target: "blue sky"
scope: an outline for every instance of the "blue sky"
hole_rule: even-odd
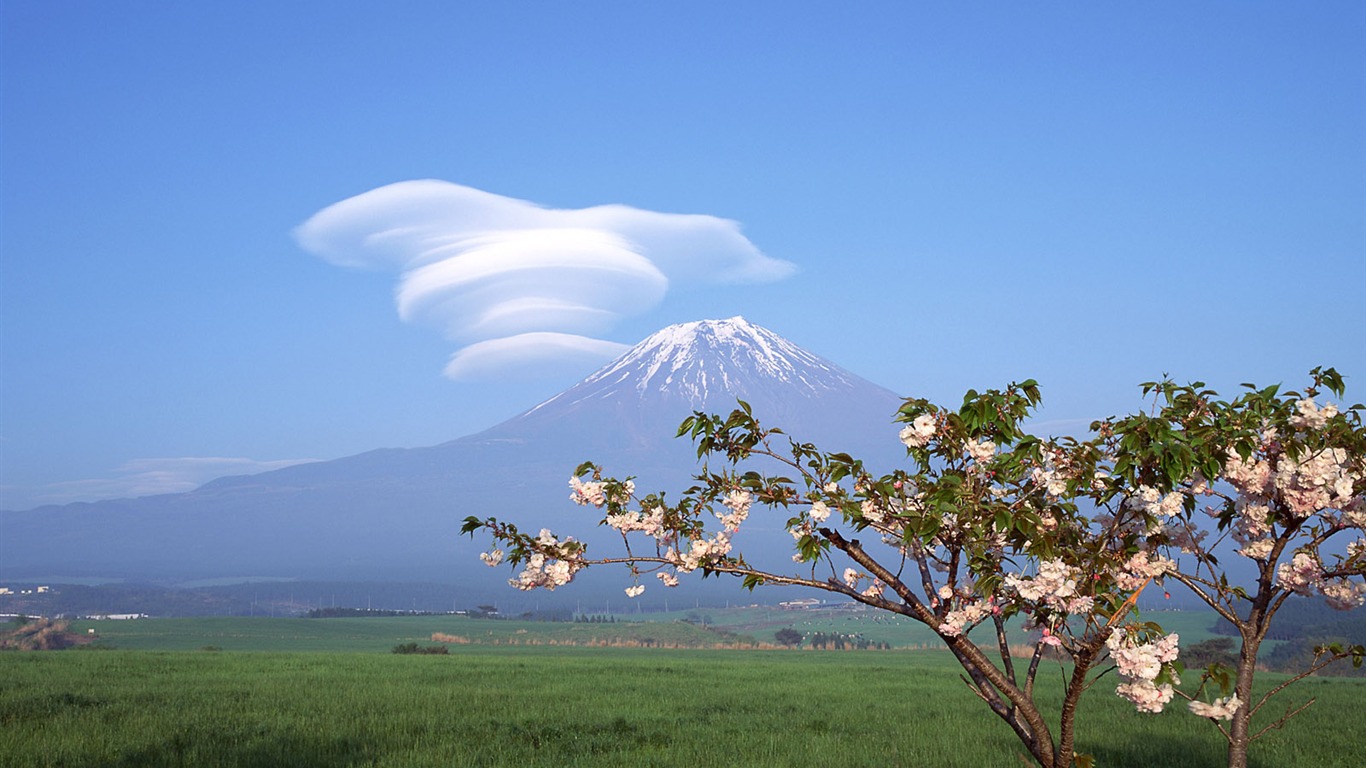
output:
[[[566,213],[606,205],[630,206],[634,218],[680,213],[732,233],[731,247],[780,268],[747,283],[693,279],[612,249],[593,257],[638,266],[642,281],[595,299],[598,321],[554,327],[617,348],[670,323],[740,314],[899,393],[956,401],[964,391],[1033,376],[1044,385],[1047,422],[1066,425],[1139,407],[1137,383],[1166,373],[1234,390],[1239,381],[1298,383],[1311,366],[1332,364],[1349,377],[1349,396],[1366,400],[1362,292],[1366,255],[1366,7],[1359,3],[1143,3],[1123,7],[983,2],[966,9],[907,3],[196,3],[14,2],[0,6],[0,507],[185,489],[212,476],[393,446],[429,445],[470,433],[517,413],[592,372],[592,354],[458,380],[442,374],[458,351],[488,339],[438,313],[401,318],[395,301],[409,268],[341,267],[298,240],[299,227],[332,205],[393,184],[429,178]]]

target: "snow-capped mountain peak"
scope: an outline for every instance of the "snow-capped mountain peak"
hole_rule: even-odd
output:
[[[855,426],[889,424],[901,398],[798,346],[771,331],[737,316],[721,320],[704,320],[675,324],[656,332],[607,365],[570,388],[483,434],[486,439],[513,439],[550,432],[575,434],[582,441],[624,441],[644,445],[671,439],[681,419],[696,411],[724,413],[735,407],[737,399],[746,400],[763,423],[815,436],[840,434]]]
[[[807,395],[849,384],[849,377],[842,370],[768,330],[737,316],[724,320],[702,320],[670,326],[650,336],[612,364],[596,373],[585,382],[630,382],[638,392],[667,392],[699,405],[708,401],[714,391],[731,398],[744,393],[758,379],[789,386],[793,393]]]
[[[848,388],[858,379],[841,368],[801,348],[773,332],[737,316],[722,320],[702,320],[671,325],[653,334],[614,361],[570,389],[541,404],[537,409],[557,404],[569,404],[601,396],[609,392],[635,391],[642,399],[684,400],[690,408],[700,408],[721,401],[732,404],[736,398],[746,399],[772,390],[782,390],[786,397],[810,397],[823,392]]]

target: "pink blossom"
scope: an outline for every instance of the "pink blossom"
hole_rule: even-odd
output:
[[[1322,582],[1319,587],[1319,591],[1324,597],[1329,606],[1337,610],[1351,610],[1366,604],[1366,585],[1343,578],[1334,578]]]
[[[1065,606],[1065,602],[1076,594],[1078,570],[1059,559],[1040,561],[1037,574],[1031,577],[1020,575],[1007,575],[1002,583],[1007,588],[1012,589],[1024,599],[1033,602],[1041,601],[1052,607],[1061,608]]]
[[[936,433],[936,424],[935,417],[931,414],[921,414],[913,422],[902,429],[899,434],[900,440],[909,448],[919,448],[925,446]]]
[[[1133,702],[1139,711],[1157,713],[1172,699],[1173,689],[1169,683],[1159,686],[1154,683],[1166,667],[1169,675],[1175,676],[1167,665],[1176,660],[1179,650],[1179,635],[1172,633],[1152,642],[1138,643],[1129,632],[1121,630],[1111,635],[1106,644],[1118,673],[1130,682],[1119,685],[1116,690],[1117,694]]]
[[[1133,682],[1119,685],[1116,689],[1117,694],[1135,704],[1137,711],[1149,713],[1159,713],[1163,711],[1164,706],[1172,700],[1174,692],[1173,688],[1169,683],[1158,686],[1148,680],[1138,680]]]
[[[524,591],[541,588],[553,591],[557,587],[568,583],[572,580],[574,573],[582,567],[581,563],[562,559],[552,560],[542,553],[537,552],[530,556],[524,565],[523,569],[516,579],[509,580],[510,585]]]
[[[958,636],[965,630],[986,617],[992,611],[992,607],[989,603],[979,602],[962,605],[960,608],[947,613],[937,630],[941,636],[948,637]]]
[[[997,451],[997,445],[992,441],[984,439],[979,441],[971,441],[966,444],[965,447],[970,457],[977,463],[983,463],[991,460],[995,455]]]
[[[1304,595],[1312,594],[1312,590],[1322,579],[1322,570],[1318,562],[1308,554],[1302,552],[1294,555],[1290,563],[1282,563],[1278,566],[1276,574],[1278,585],[1285,589]]]
[[[1234,449],[1228,449],[1223,475],[1242,495],[1254,497],[1265,497],[1269,491],[1272,474],[1270,464],[1264,460],[1258,460],[1254,455],[1245,460]]]
[[[1242,703],[1236,695],[1216,699],[1212,702],[1192,701],[1188,702],[1188,707],[1191,713],[1201,717],[1224,720],[1231,720]]]
[[[1126,571],[1116,575],[1116,583],[1121,589],[1128,590],[1138,589],[1150,579],[1160,579],[1164,574],[1176,572],[1176,566],[1174,561],[1156,554],[1140,551],[1129,558],[1123,566]]]
[[[728,532],[718,532],[710,539],[700,538],[690,540],[690,547],[687,553],[678,553],[676,566],[680,571],[690,572],[720,559],[730,552],[731,546]]]
[[[1258,540],[1244,545],[1241,549],[1237,550],[1238,554],[1253,559],[1260,560],[1264,560],[1269,557],[1274,547],[1274,539],[1267,538]]]
[[[602,482],[585,482],[576,477],[571,477],[569,483],[571,490],[570,499],[580,505],[590,505],[600,507],[606,503]]]
[[[1338,413],[1337,408],[1334,404],[1328,403],[1321,409],[1316,405],[1312,398],[1307,398],[1295,402],[1298,413],[1291,418],[1291,424],[1298,428],[1309,430],[1320,430],[1324,428],[1329,420]]]

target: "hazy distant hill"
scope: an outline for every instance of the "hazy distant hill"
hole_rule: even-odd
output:
[[[460,521],[467,515],[498,515],[532,528],[544,525],[562,531],[592,530],[593,517],[568,501],[567,478],[578,463],[592,459],[652,487],[681,485],[694,470],[695,454],[688,441],[673,439],[678,423],[694,410],[730,411],[737,397],[752,403],[758,418],[828,448],[890,458],[899,454],[891,418],[900,402],[897,396],[739,317],[726,320],[690,322],[665,328],[581,382],[520,415],[483,432],[426,448],[377,450],[332,461],[305,464],[256,475],[221,478],[188,493],[0,512],[0,578],[45,574],[116,577],[197,578],[250,575],[355,581],[380,580],[458,581],[501,587],[509,573],[484,569],[475,556],[484,543],[457,536]]]

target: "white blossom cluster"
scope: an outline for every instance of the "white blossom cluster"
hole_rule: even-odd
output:
[[[1081,612],[1089,610],[1092,604],[1092,598],[1077,596],[1077,585],[1078,569],[1068,565],[1060,559],[1040,561],[1037,572],[1033,577],[1020,574],[1012,574],[1005,577],[1002,584],[1007,588],[1013,590],[1023,599],[1035,603],[1042,603],[1062,613]]]
[[[861,582],[865,579],[870,580],[870,585],[861,590],[860,594],[870,598],[880,597],[888,586],[880,579],[864,575],[852,568],[845,568],[841,579],[846,586],[852,590],[858,590]]]
[[[1030,475],[1031,482],[1044,490],[1046,495],[1051,499],[1058,499],[1065,494],[1067,490],[1068,477],[1054,466],[1053,458],[1051,453],[1045,455],[1044,465],[1032,468]]]
[[[594,481],[584,482],[578,476],[570,478],[569,483],[571,490],[570,499],[580,505],[589,505],[599,507],[603,506],[606,502],[603,483]]]
[[[1311,398],[1307,398],[1295,402],[1297,414],[1291,418],[1291,423],[1298,428],[1309,430],[1319,430],[1324,428],[1329,420],[1339,412],[1335,404],[1328,403],[1321,410]]]
[[[1172,683],[1155,684],[1167,665],[1176,660],[1179,650],[1179,636],[1173,633],[1152,642],[1142,643],[1135,642],[1133,636],[1124,631],[1118,631],[1111,635],[1106,644],[1118,672],[1127,682],[1118,685],[1115,693],[1135,704],[1137,711],[1159,713],[1172,698],[1174,691]],[[1168,668],[1168,672],[1173,682],[1177,682],[1173,671]]]
[[[1116,585],[1125,590],[1133,590],[1141,587],[1151,579],[1159,579],[1166,574],[1176,572],[1176,565],[1174,561],[1156,554],[1144,551],[1140,551],[1129,558],[1123,565],[1124,570],[1116,576]]]
[[[1224,469],[1225,477],[1241,495],[1240,503],[1251,511],[1278,496],[1292,514],[1301,519],[1321,511],[1333,509],[1343,511],[1346,525],[1366,523],[1366,500],[1354,493],[1354,486],[1360,482],[1366,469],[1359,458],[1354,462],[1344,448],[1329,448],[1296,458],[1279,452],[1278,435],[1274,429],[1263,430],[1257,451],[1245,458],[1230,448],[1227,454]],[[1295,402],[1298,414],[1290,420],[1293,426],[1306,431],[1322,430],[1337,412],[1336,406],[1329,404],[1320,409],[1310,398]],[[1244,532],[1249,541],[1255,540],[1251,534]],[[1352,515],[1362,515],[1358,521]],[[1261,525],[1266,525],[1264,514]]]
[[[900,440],[909,448],[921,448],[928,444],[935,434],[937,429],[936,419],[933,415],[927,413],[919,416],[901,430],[899,436]]]
[[[1156,489],[1142,484],[1134,495],[1125,500],[1125,507],[1143,512],[1154,519],[1148,525],[1144,533],[1151,536],[1163,532],[1169,522],[1183,511],[1185,495],[1180,492],[1171,492],[1164,495]]]
[[[1238,709],[1242,705],[1242,701],[1235,694],[1226,697],[1218,698],[1209,703],[1196,700],[1188,701],[1188,707],[1191,713],[1201,717],[1222,720],[1231,720]]]
[[[639,511],[623,511],[619,513],[610,514],[605,517],[606,524],[624,534],[635,531],[642,532],[651,537],[659,537],[665,533],[664,524],[664,511],[662,507],[655,507],[649,514]]]
[[[524,591],[540,588],[551,590],[569,583],[573,576],[585,566],[576,555],[572,536],[559,541],[548,529],[542,529],[535,541],[536,551],[528,557],[517,577],[508,581],[511,586]],[[499,549],[481,555],[481,560],[493,567],[501,561],[503,554]]]
[[[722,500],[722,504],[729,512],[716,514],[724,529],[710,537],[700,536],[686,540],[686,547],[679,544],[677,533],[666,527],[662,505],[643,511],[623,510],[607,514],[603,519],[606,525],[624,534],[639,532],[654,539],[664,551],[663,556],[677,573],[687,573],[706,566],[723,558],[731,551],[730,537],[747,518],[753,501],[752,494],[742,489],[733,489]],[[509,583],[521,589],[532,589],[543,586],[550,588],[566,583],[578,569],[571,557],[568,562],[534,555],[519,578]],[[602,507],[607,505],[607,484],[596,481],[586,481],[571,476],[569,483],[571,490],[570,498],[577,504]],[[610,500],[623,504],[629,501],[635,489],[634,483],[629,480],[621,484],[617,495]],[[676,574],[660,571],[656,575],[664,586],[675,587],[680,583]],[[634,584],[624,590],[630,598],[644,593],[645,585]]]
[[[1366,585],[1343,578],[1327,578],[1320,563],[1309,553],[1298,551],[1288,563],[1282,563],[1277,567],[1276,577],[1278,585],[1285,589],[1307,596],[1317,590],[1331,607],[1338,610],[1350,610],[1366,604]]]
[[[997,449],[997,445],[991,440],[983,439],[976,441],[969,441],[965,446],[967,453],[976,463],[980,464],[988,462],[996,455]]]
[[[1274,486],[1292,513],[1303,518],[1325,508],[1343,509],[1353,505],[1353,486],[1362,476],[1348,465],[1349,457],[1346,449],[1336,448],[1320,451],[1299,461],[1287,456],[1280,457],[1274,479]]]
[[[1270,535],[1272,531],[1272,515],[1270,507],[1263,503],[1251,500],[1246,496],[1241,496],[1236,503],[1236,516],[1231,527],[1232,538],[1243,546],[1237,551],[1240,555],[1257,560],[1265,560],[1270,556],[1274,548],[1274,538]],[[1215,517],[1218,511],[1212,511]]]
[[[723,506],[730,510],[727,514],[716,513],[716,517],[720,520],[726,532],[733,533],[738,530],[740,525],[746,520],[754,498],[748,491],[737,489],[729,492],[722,501]]]
[[[994,604],[990,601],[980,600],[962,603],[958,608],[948,611],[938,629],[939,634],[945,637],[951,637],[959,635],[990,615],[995,609]],[[946,587],[949,591],[951,597],[953,591]]]
[[[670,549],[666,554],[666,558],[680,572],[687,573],[717,561],[726,556],[731,550],[730,535],[725,531],[714,534],[711,538],[701,537],[689,540],[689,548],[687,552],[682,552],[681,547]]]

